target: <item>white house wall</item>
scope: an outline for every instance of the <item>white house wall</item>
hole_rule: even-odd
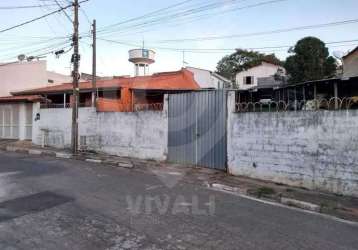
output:
[[[240,87],[238,88],[244,90],[249,89],[255,87],[258,85],[258,78],[269,77],[274,75],[277,73],[278,69],[282,69],[285,70],[281,67],[272,64],[264,63],[263,64],[241,72],[236,75],[236,84]],[[248,85],[244,84],[244,77],[248,77],[253,75],[254,79],[254,80],[252,84]]]
[[[17,63],[6,65],[0,67],[0,82],[1,86],[0,91],[0,96],[9,96],[11,92],[40,87],[46,86],[47,82],[46,63],[45,61],[37,61],[33,62],[29,62]]]
[[[26,61],[24,62],[11,63],[7,65],[2,65],[0,68],[0,97],[6,96],[10,96],[12,92],[21,91],[35,88],[44,87],[51,85],[72,82],[72,77],[61,74],[55,72],[47,71],[47,65],[46,61],[38,61],[28,62]]]
[[[196,82],[197,82],[201,89],[220,89],[224,88],[224,86],[225,82],[221,79],[215,76],[211,71],[197,68],[191,67],[187,67],[186,69],[190,71],[194,74],[194,78]]]
[[[344,58],[343,62],[344,76],[346,78],[358,76],[358,51],[357,51],[352,54],[345,58]]]

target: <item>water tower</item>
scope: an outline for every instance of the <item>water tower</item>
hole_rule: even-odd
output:
[[[152,50],[141,48],[143,49],[134,49],[129,51],[129,61],[133,63],[135,66],[135,76],[144,76],[149,74],[149,65],[155,62],[154,57],[155,59],[155,52]]]

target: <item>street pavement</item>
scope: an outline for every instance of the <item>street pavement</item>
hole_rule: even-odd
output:
[[[27,155],[16,153],[0,152],[0,250],[25,249],[175,249],[323,249],[358,249],[358,226],[322,216],[288,208],[271,205],[222,192],[211,190],[201,185],[184,181],[186,177],[182,171],[161,172],[158,168],[151,170],[117,168],[88,162]]]

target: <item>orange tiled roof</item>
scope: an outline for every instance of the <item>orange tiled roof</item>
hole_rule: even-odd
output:
[[[132,82],[130,86],[131,89],[142,90],[196,90],[200,88],[194,79],[193,73],[185,69],[180,70],[182,71],[172,72],[166,72],[155,74],[151,76],[136,77],[132,78]]]
[[[121,88],[125,87],[136,90],[196,90],[200,88],[194,79],[193,73],[185,69],[181,69],[183,70],[172,72],[166,72],[154,74],[150,76],[147,76],[115,78],[110,80],[97,80],[97,88],[102,89]],[[11,94],[18,95],[39,94],[54,93],[58,93],[72,91],[72,83],[66,83],[59,85],[46,87],[33,89],[17,92]],[[90,90],[92,87],[92,82],[81,82],[79,85],[80,90]]]
[[[39,101],[43,99],[40,95],[22,95],[20,96],[12,96],[0,97],[0,103],[13,102],[34,102]]]

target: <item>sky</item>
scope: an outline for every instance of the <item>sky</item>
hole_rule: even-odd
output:
[[[97,20],[98,33],[97,48],[97,63],[98,75],[131,75],[135,72],[133,66],[128,60],[128,50],[144,46],[156,51],[156,61],[150,68],[151,72],[155,72],[179,70],[183,65],[215,70],[218,61],[224,56],[234,52],[234,48],[255,48],[264,53],[274,53],[283,61],[288,55],[288,47],[269,49],[265,47],[292,46],[300,39],[307,36],[315,36],[328,43],[339,42],[328,45],[331,53],[342,54],[358,46],[358,22],[353,22],[348,24],[278,33],[266,33],[269,31],[358,19],[358,0],[352,0],[189,0],[185,1],[181,0],[90,0],[81,4],[80,19],[80,34],[81,72],[91,73],[92,53],[91,40],[89,35],[90,23],[93,19]],[[49,53],[46,57],[49,70],[67,74],[71,71],[70,64],[71,48],[68,36],[72,33],[72,25],[62,11],[46,18],[10,31],[0,33],[0,62],[14,61],[19,54],[34,56]],[[56,10],[59,8],[54,0],[0,0],[0,30],[4,29]],[[202,38],[238,35],[237,36],[209,40],[205,39],[187,40],[182,39]],[[69,52],[57,58],[51,52],[61,49]],[[12,6],[36,6],[28,9],[3,9]],[[69,0],[57,0],[62,7],[68,5]],[[67,14],[72,17],[72,10],[68,9]],[[246,35],[261,32],[266,34]]]

